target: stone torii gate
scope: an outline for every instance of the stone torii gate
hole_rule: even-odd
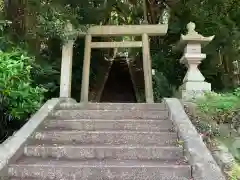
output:
[[[97,26],[91,26],[85,34],[79,34],[79,36],[85,36],[85,46],[83,68],[82,76],[81,97],[81,103],[88,103],[89,85],[90,62],[91,60],[91,48],[134,48],[141,47],[143,55],[143,65],[145,88],[145,98],[147,103],[152,103],[154,102],[152,82],[152,66],[150,54],[149,36],[162,36],[167,33],[168,25],[156,24],[158,25],[123,25],[119,26],[115,25]],[[69,40],[64,43],[62,50],[62,59],[61,74],[60,93],[60,97],[65,98],[70,98],[71,94],[72,67],[72,56],[74,40]],[[139,41],[133,41],[111,42],[92,42],[92,37],[108,37],[111,36],[141,36],[143,40]],[[68,29],[72,30],[72,26],[69,26]]]

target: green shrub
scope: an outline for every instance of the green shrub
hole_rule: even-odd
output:
[[[201,116],[210,120],[212,120],[218,123],[219,124],[223,123],[227,123],[231,124],[236,128],[238,127],[239,121],[238,112],[240,108],[240,89],[236,89],[234,92],[228,93],[219,94],[215,93],[209,93],[204,96],[206,97],[197,100],[198,110]]]
[[[4,52],[0,51],[0,95],[1,99],[0,104],[1,108],[5,110],[8,116],[9,114],[10,119],[25,119],[31,114],[39,108],[44,98],[44,92],[47,91],[43,88],[38,86],[33,86],[31,75],[32,63],[34,63],[34,59],[26,55],[26,53],[17,49],[10,52]]]
[[[218,138],[222,142],[227,145],[228,149],[237,160],[240,160],[239,147],[233,144],[234,140],[239,137],[240,117],[240,112],[239,114],[240,106],[240,89],[238,88],[232,92],[224,93],[220,94],[212,92],[207,94],[202,98],[196,100],[197,106],[197,114],[198,120],[194,123],[197,127],[198,131],[205,135],[211,139],[214,136]],[[214,132],[217,128],[221,129],[218,134]]]

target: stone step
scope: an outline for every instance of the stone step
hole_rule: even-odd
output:
[[[20,178],[14,177],[7,180],[40,180],[42,179],[36,178]],[[51,180],[49,179],[44,179],[47,180]]]
[[[54,119],[46,121],[43,124],[43,128],[48,129],[52,129],[56,128],[59,130],[91,130],[89,131],[98,130],[127,130],[146,131],[168,131],[173,129],[172,121],[168,120],[137,120],[133,119],[115,120],[92,119],[84,119],[56,120],[52,120]]]
[[[49,157],[60,159],[80,160],[89,159],[110,159],[143,160],[178,160],[184,158],[183,153],[183,148],[181,147],[169,146],[165,147],[157,146],[140,146],[118,145],[78,145],[74,145],[54,144],[48,143],[50,144],[38,144],[28,145],[24,148],[24,152],[25,156],[31,156],[40,157],[44,158]]]
[[[13,177],[10,179],[7,180],[41,180],[43,179],[35,178],[23,178]],[[44,179],[47,180],[52,180],[50,179]]]
[[[39,140],[50,141],[58,143],[59,142],[84,143],[82,144],[92,144],[96,143],[111,144],[117,145],[118,144],[142,144],[146,145],[150,144],[159,145],[176,144],[177,138],[177,134],[174,132],[156,132],[122,131],[76,131],[78,130],[72,131],[55,130],[53,131],[41,131],[35,132],[32,136],[33,139]]]
[[[188,165],[176,163],[175,161],[171,162],[151,161],[127,160],[110,160],[98,161],[94,160],[88,161],[63,161],[50,159],[34,158],[29,158],[25,157],[16,163],[9,166],[8,171],[9,176],[13,177],[26,178],[52,179],[71,180],[75,179],[88,180],[105,180],[109,179],[120,180],[171,180],[171,177],[187,178],[191,179],[191,167]]]
[[[87,103],[89,104],[77,103],[72,104],[66,103],[62,103],[56,108],[59,109],[69,109],[74,110],[78,109],[87,110],[150,110],[148,111],[155,110],[159,111],[163,110],[166,110],[167,108],[165,103],[155,103],[151,104],[143,103]]]
[[[190,180],[188,178],[182,177],[161,177],[161,178],[157,180]],[[42,180],[44,179],[36,178],[20,178],[14,177],[16,178],[7,179],[10,180]],[[67,178],[67,180],[76,180],[73,178]],[[46,179],[46,178],[43,180],[54,180],[52,179]],[[96,180],[97,180],[97,178],[93,179]],[[120,180],[122,179],[117,179]]]
[[[51,115],[56,119],[109,119],[113,120],[122,119],[162,119],[160,120],[168,119],[169,116],[168,111],[150,111],[132,110],[57,110]]]

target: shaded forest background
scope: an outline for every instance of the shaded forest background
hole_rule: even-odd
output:
[[[200,68],[207,81],[211,83],[214,91],[221,92],[228,91],[238,87],[238,62],[240,54],[240,0],[146,0],[146,9],[143,8],[143,2],[139,0],[91,0],[87,1],[71,0],[60,0],[56,1],[48,0],[0,0],[1,33],[0,44],[0,105],[1,123],[0,136],[2,140],[10,135],[24,123],[29,116],[41,106],[43,102],[50,98],[59,96],[59,88],[61,57],[61,50],[63,42],[71,37],[64,31],[67,20],[71,22],[75,29],[85,31],[88,26],[96,24],[99,25],[143,24],[145,13],[149,24],[168,23],[169,27],[167,35],[163,37],[157,37],[151,38],[151,56],[156,74],[153,78],[155,99],[158,100],[167,96],[172,96],[181,84],[186,71],[185,67],[178,62],[182,52],[174,52],[172,49],[180,38],[181,34],[186,32],[186,25],[191,21],[196,23],[197,31],[206,36],[215,35],[215,39],[204,51],[208,56],[201,65]],[[80,93],[84,44],[84,39],[77,38],[74,45],[73,66],[72,97],[78,100]],[[97,60],[111,56],[112,51],[108,50],[94,50],[92,57],[90,79],[92,84],[96,83],[101,62]],[[133,50],[130,55],[137,55],[141,56],[141,50]]]

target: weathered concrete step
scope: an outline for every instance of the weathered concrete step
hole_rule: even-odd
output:
[[[65,142],[95,144],[93,143],[115,144],[142,144],[146,145],[149,144],[160,145],[175,144],[177,140],[177,134],[174,132],[156,132],[122,131],[63,131],[59,131],[55,130],[57,131],[39,131],[34,133],[32,137],[38,140],[42,140],[56,142]]]
[[[189,180],[188,178],[182,177],[159,177],[161,178],[157,180]],[[20,178],[14,177],[16,178],[7,179],[10,180],[43,180],[42,178]],[[68,178],[65,180],[75,180],[74,177],[72,178]],[[54,180],[52,179],[47,179],[45,178],[44,180]],[[89,179],[92,180],[99,180],[96,178],[94,179]],[[121,179],[113,179],[116,180],[123,180]],[[56,178],[55,180],[57,180]]]
[[[188,178],[182,177],[159,177],[162,178],[157,180],[190,180]],[[44,179],[36,178],[16,178],[18,177],[9,179],[10,180],[42,180]],[[65,180],[76,180],[73,178],[68,178]],[[46,178],[43,180],[54,180],[52,179],[46,179]],[[99,180],[96,178],[94,179],[92,180]],[[114,179],[117,180],[122,180],[120,179]]]
[[[7,180],[40,180],[42,179],[36,178],[20,178],[14,177]],[[44,179],[47,180],[51,180],[49,179]]]
[[[69,109],[74,110],[74,109],[93,110],[150,110],[148,111],[155,110],[159,111],[163,110],[167,110],[166,105],[165,103],[156,103],[152,104],[142,103],[90,103],[86,104],[80,103],[71,104],[67,103],[62,103],[56,108],[59,109]]]
[[[9,166],[8,172],[10,176],[24,178],[58,179],[65,180],[73,179],[90,180],[104,180],[108,179],[121,180],[161,180],[165,179],[169,180],[173,177],[180,177],[191,178],[191,167],[188,165],[177,165],[176,162],[147,161],[131,160],[110,160],[98,161],[94,160],[88,161],[64,161],[48,159],[34,158],[27,158],[25,157],[16,164],[13,164]]]
[[[151,111],[131,110],[57,110],[52,114],[55,118],[62,119],[109,119],[113,120],[120,119],[166,119],[169,117],[168,111]]]
[[[37,178],[23,178],[13,177],[7,180],[41,180],[43,179]],[[44,179],[47,180],[52,180],[50,179]]]
[[[110,145],[103,145],[99,146],[93,145],[68,145],[54,144],[56,145],[50,144],[37,144],[35,145],[29,145],[25,147],[24,152],[25,156],[29,156],[42,157],[44,158],[49,157],[60,159],[84,160],[85,159],[106,159],[110,158],[115,159],[138,160],[178,160],[184,158],[183,153],[183,147],[166,146],[168,147],[150,146],[138,146],[120,145],[116,146]]]
[[[51,129],[55,128],[63,130],[126,130],[147,131],[167,131],[173,129],[172,121],[168,120],[136,120],[132,119],[126,120],[128,119],[120,120],[112,120],[92,119],[79,119],[65,120],[61,119],[63,120],[49,120],[44,122],[43,127],[46,129]]]

